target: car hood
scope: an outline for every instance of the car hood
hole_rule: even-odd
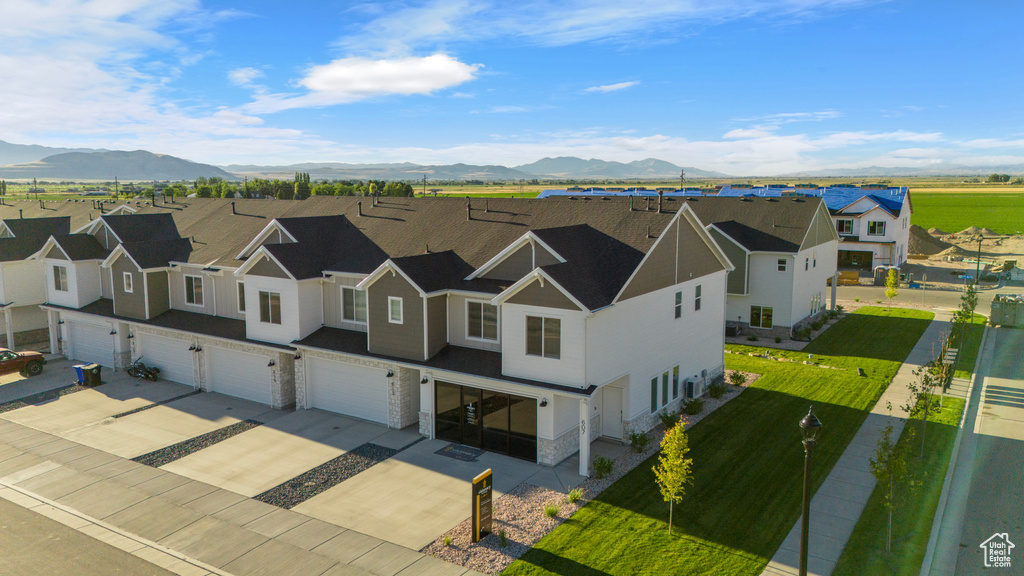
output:
[[[38,352],[19,352],[17,353],[20,357],[27,358],[37,358],[42,359],[44,355]]]

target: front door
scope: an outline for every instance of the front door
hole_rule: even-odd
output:
[[[435,438],[505,454],[518,458],[536,461],[537,443],[537,400],[506,393],[482,389],[435,380]]]
[[[601,421],[602,425],[602,435],[617,439],[622,439],[623,434],[622,411],[622,389],[617,387],[607,386],[603,390],[603,405]]]
[[[462,417],[463,415],[461,438],[461,444],[478,448],[481,447],[481,392],[478,388],[462,387]]]

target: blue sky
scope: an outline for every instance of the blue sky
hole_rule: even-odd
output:
[[[201,0],[3,0],[0,11],[0,139],[15,143],[150,150],[210,163],[279,164],[307,161],[453,163],[518,165],[557,154],[628,162],[649,157],[735,175],[768,175],[804,170],[874,166],[992,165],[1024,163],[1024,43],[1019,36],[1024,7],[1019,1],[869,0],[604,0],[488,2],[449,0],[362,3]]]

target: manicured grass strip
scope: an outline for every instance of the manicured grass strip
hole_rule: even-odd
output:
[[[756,383],[688,431],[695,480],[674,512],[673,537],[667,535],[668,506],[659,493],[651,470],[656,456],[623,477],[540,542],[504,572],[510,575],[566,574],[603,575],[664,574],[756,576],[760,574],[799,517],[802,497],[803,454],[798,425],[811,403],[825,426],[816,449],[812,481],[815,489],[822,483],[932,318],[929,312],[867,308],[850,315],[824,333],[842,335],[816,344],[814,361],[844,369],[836,370],[793,362],[779,362],[737,354],[726,354],[726,368],[762,374]],[[729,346],[733,352],[765,351],[745,346]],[[807,359],[807,353],[790,353],[792,358]],[[859,377],[855,368],[862,367],[868,376]],[[787,356],[772,349],[772,356]]]
[[[886,553],[886,528],[889,515],[882,502],[887,486],[876,486],[833,572],[833,576],[889,576],[893,574],[915,574],[919,571],[927,546],[945,475],[951,456],[964,403],[964,399],[945,397],[941,411],[930,415],[925,440],[924,459],[919,459],[920,435],[920,417],[908,422],[899,442],[899,446],[909,448],[908,467],[912,480],[923,483],[910,489],[906,488],[894,512],[892,553]],[[906,429],[913,429],[915,434],[908,439]]]
[[[16,400],[5,402],[0,405],[0,413],[3,413],[25,407],[30,405],[37,404],[52,400],[62,396],[78,392],[87,389],[86,387],[74,384],[47,391],[34,394]]]
[[[202,393],[202,390],[196,390],[165,400],[114,415],[113,418],[119,418],[137,413],[162,405],[201,393]]]
[[[346,453],[254,497],[254,499],[283,508],[289,509],[327,490],[365,470],[397,454],[400,451],[370,443],[366,443]]]
[[[958,358],[954,374],[954,378],[958,378],[969,379],[973,373],[982,338],[984,331],[985,324],[987,320],[983,315],[973,314],[972,322],[965,327],[965,342],[960,346]]]
[[[155,467],[159,467],[179,459],[263,424],[256,420],[248,419],[196,437],[131,459],[136,462]]]
[[[1024,194],[1019,193],[997,194],[967,194],[946,193],[932,194],[911,192],[913,207],[912,223],[919,225],[926,229],[936,227],[948,233],[955,233],[972,226],[987,227],[1001,234],[1020,234],[1024,229],[1019,215],[1024,212]]]

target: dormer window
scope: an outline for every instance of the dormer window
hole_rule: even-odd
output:
[[[197,306],[204,306],[203,286],[202,277],[198,276],[185,276],[185,298],[186,304]]]
[[[54,290],[62,292],[68,292],[67,267],[65,266],[53,266],[54,286]]]
[[[404,321],[403,316],[403,299],[399,297],[388,297],[389,322],[395,324],[403,324]]]
[[[123,289],[125,293],[133,293],[133,275],[129,272],[125,272],[123,275]]]
[[[365,323],[367,318],[366,292],[353,287],[342,287],[343,319],[347,321]]]
[[[836,222],[836,228],[838,233],[842,235],[852,235],[853,225],[853,219],[838,219]]]
[[[467,337],[495,341],[498,339],[498,314],[496,306],[483,302],[467,301]]]

